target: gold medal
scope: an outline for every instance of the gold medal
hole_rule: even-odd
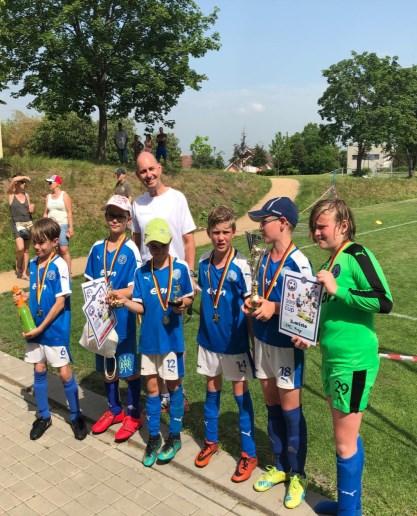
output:
[[[212,318],[213,322],[218,323],[220,318],[218,313],[216,312],[215,312]]]
[[[170,322],[170,317],[168,315],[164,315],[162,319],[162,321],[165,326],[169,324]]]

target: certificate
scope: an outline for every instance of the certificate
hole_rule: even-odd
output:
[[[317,341],[318,328],[319,324],[322,290],[321,284],[317,282],[316,278],[301,273],[286,271],[284,277],[280,308],[279,325],[279,332],[283,333],[290,336],[299,336],[314,346]]]
[[[99,279],[86,282],[81,284],[85,302],[82,308],[88,323],[88,339],[95,338],[99,350],[109,333],[117,325],[117,320],[115,315],[106,302],[107,289],[107,285],[103,277]]]

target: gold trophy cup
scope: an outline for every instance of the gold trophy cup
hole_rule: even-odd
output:
[[[259,282],[258,278],[259,276],[259,271],[264,257],[269,250],[263,245],[264,243],[262,236],[258,233],[252,232],[245,232],[245,233],[250,254],[249,263],[251,274],[252,284],[250,300],[253,312],[260,305],[260,297],[258,292]]]

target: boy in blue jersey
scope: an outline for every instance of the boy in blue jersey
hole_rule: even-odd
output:
[[[201,290],[200,323],[197,339],[199,345],[197,372],[206,376],[207,380],[206,400],[204,406],[205,441],[204,446],[195,459],[195,466],[206,467],[218,448],[218,422],[222,381],[222,377],[232,382],[234,396],[238,407],[241,448],[241,456],[231,480],[235,482],[241,482],[248,479],[257,465],[256,450],[254,439],[254,415],[252,403],[247,381],[253,378],[252,367],[252,359],[250,354],[247,322],[242,310],[243,300],[251,294],[250,270],[246,259],[232,247],[232,240],[236,230],[236,224],[233,212],[225,206],[218,206],[209,213],[207,232],[213,244],[213,250],[206,253],[200,258],[198,280]]]
[[[136,270],[135,275],[132,300],[118,294],[117,299],[132,312],[143,315],[139,345],[141,356],[141,375],[146,377],[146,411],[148,423],[149,438],[142,463],[147,467],[151,467],[157,459],[162,462],[167,462],[173,459],[181,447],[180,435],[184,411],[184,399],[181,380],[184,374],[184,340],[182,318],[184,311],[193,303],[193,288],[188,266],[184,261],[172,257],[169,253],[169,247],[172,237],[168,223],[163,219],[155,218],[145,226],[144,239],[152,257],[146,264]],[[170,413],[169,436],[161,450],[160,423],[161,406],[158,377],[165,380],[170,394]]]
[[[47,363],[58,369],[62,381],[70,412],[70,422],[75,438],[81,440],[87,436],[87,429],[85,421],[80,411],[78,393],[78,386],[71,369],[69,349],[71,316],[70,305],[70,296],[71,292],[68,267],[65,261],[56,253],[60,234],[60,225],[50,218],[42,218],[34,223],[31,232],[31,236],[36,255],[30,262],[30,289],[29,296],[25,293],[17,293],[29,299],[29,306],[37,327],[23,335],[27,341],[25,356],[25,361],[34,364],[34,394],[37,406],[37,418],[33,424],[30,434],[30,440],[38,440],[52,424],[51,415],[48,402],[48,392]]]
[[[105,386],[108,408],[91,428],[93,434],[100,434],[104,432],[112,425],[122,423],[115,435],[115,442],[123,442],[129,439],[142,425],[140,417],[140,390],[141,386],[136,343],[136,317],[125,308],[120,308],[116,310],[117,323],[115,329],[119,339],[116,350],[116,376],[110,380],[105,377]],[[107,202],[105,208],[105,218],[109,231],[109,235],[106,239],[98,241],[93,245],[88,256],[84,276],[90,280],[103,278],[111,289],[112,297],[117,293],[128,297],[132,295],[135,269],[140,265],[140,256],[136,246],[126,235],[127,226],[131,218],[131,206],[129,201],[125,196],[114,195]],[[127,411],[123,410],[119,395],[119,377],[127,381]],[[102,356],[96,355],[96,370],[104,373],[104,360]],[[114,367],[109,358],[108,368]]]
[[[282,290],[284,271],[289,270],[312,275],[311,265],[306,257],[295,246],[292,241],[292,233],[298,221],[298,211],[292,200],[287,197],[279,197],[270,200],[260,210],[249,212],[249,218],[258,222],[266,244],[271,244],[271,249],[263,258],[259,273],[259,301],[253,307],[252,300],[246,299],[244,307],[245,313],[253,318],[253,328],[255,340],[255,364],[256,376],[260,380],[268,413],[268,435],[272,444],[275,461],[275,466],[268,466],[266,472],[254,483],[255,491],[264,491],[281,482],[289,481],[289,486],[283,504],[288,508],[295,508],[304,500],[306,487],[305,466],[307,443],[306,424],[301,405],[301,388],[303,383],[304,361],[304,351],[294,348],[290,337],[278,332],[278,317]]]

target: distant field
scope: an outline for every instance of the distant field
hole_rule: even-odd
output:
[[[417,466],[417,413],[415,409],[417,364],[382,361],[378,380],[362,428],[367,453],[364,486],[364,515],[416,515],[414,480]],[[417,224],[417,198],[405,201],[363,205],[355,209],[358,231],[357,241],[371,248],[381,263],[388,279],[394,298],[394,313],[417,318],[417,248],[416,244]],[[335,496],[335,466],[330,417],[323,397],[320,378],[320,353],[318,349],[308,350],[306,385],[304,391],[304,406],[308,423],[309,445],[307,469],[311,484],[326,494]],[[203,436],[202,415],[205,387],[203,378],[196,373],[196,337],[199,299],[195,301],[194,317],[185,324],[187,348],[187,368],[185,384],[192,409],[185,419],[185,430],[200,440]],[[376,322],[381,349],[406,354],[417,354],[416,321],[393,316],[377,315]],[[101,392],[101,380],[93,370],[93,356],[82,350],[77,343],[82,329],[80,279],[74,280],[73,309],[72,348],[78,377],[84,385]],[[1,349],[22,358],[23,345],[14,308],[9,295],[1,297],[0,310],[0,333]],[[220,433],[223,449],[237,456],[239,452],[236,409],[230,387],[225,385],[220,422]],[[259,386],[255,380],[251,385],[256,415],[256,434],[260,464],[265,465],[270,462],[270,447],[266,432],[265,408]],[[316,269],[325,261],[326,255],[312,245],[307,235],[306,217],[303,217],[293,239],[312,261]],[[236,244],[245,254],[247,248],[243,237],[236,238]],[[306,189],[315,183],[312,177],[302,185]],[[307,193],[301,196],[308,205]],[[358,197],[353,204],[362,204]],[[376,220],[382,221],[382,225],[376,224]],[[199,254],[205,249],[199,248]]]

